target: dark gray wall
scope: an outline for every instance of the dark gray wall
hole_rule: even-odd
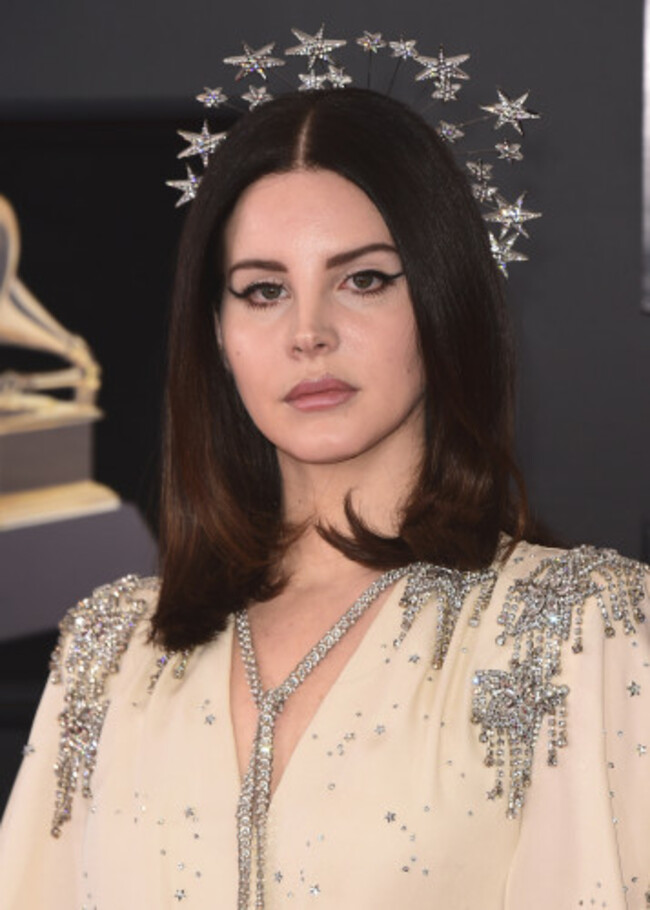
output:
[[[417,37],[421,48],[434,53],[440,41],[450,53],[473,52],[470,68],[486,85],[497,84],[513,95],[531,88],[530,105],[546,114],[543,122],[531,132],[528,184],[533,187],[529,201],[545,215],[532,227],[531,264],[512,267],[509,294],[520,344],[520,449],[534,504],[545,520],[571,539],[613,544],[630,555],[640,555],[643,522],[650,517],[650,488],[646,479],[650,446],[650,318],[640,315],[640,129],[642,50],[642,9],[640,0],[616,4],[586,0],[454,0],[354,3],[332,0],[325,6],[292,2],[226,4],[201,0],[140,0],[136,3],[4,0],[0,33],[0,117],[57,116],[58,112],[116,110],[180,108],[205,84],[220,84],[220,57],[237,51],[241,37],[256,46],[274,38],[288,46],[291,25],[313,32],[324,19],[328,32],[352,36],[366,28],[394,36]]]

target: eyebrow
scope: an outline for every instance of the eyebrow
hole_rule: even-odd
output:
[[[327,259],[325,264],[327,269],[343,265],[370,252],[383,251],[398,254],[396,248],[390,244],[380,242],[368,244],[348,251],[339,253]],[[273,271],[286,273],[288,268],[282,263],[275,260],[253,259],[246,259],[233,264],[228,273],[228,277],[238,270],[257,268],[269,271]]]

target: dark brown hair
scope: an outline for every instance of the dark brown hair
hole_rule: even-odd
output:
[[[493,560],[502,530],[520,540],[528,524],[523,486],[513,460],[513,404],[511,339],[503,303],[500,277],[490,252],[485,227],[463,173],[433,129],[400,102],[363,89],[288,94],[241,118],[213,158],[190,210],[182,235],[170,328],[161,519],[162,589],[152,634],[168,648],[182,649],[208,640],[223,629],[227,616],[251,600],[267,600],[285,584],[277,568],[294,531],[284,526],[281,511],[281,482],[275,451],[248,417],[218,347],[213,326],[223,287],[219,252],[225,224],[244,189],[264,175],[304,167],[332,170],[362,188],[382,215],[399,251],[412,299],[426,375],[426,455],[403,514],[398,537],[380,537],[364,525],[347,502],[348,531],[320,528],[324,537],[351,559],[380,570],[421,559],[458,568],[482,568]]]

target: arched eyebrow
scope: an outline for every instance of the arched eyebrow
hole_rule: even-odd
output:
[[[390,244],[378,242],[369,244],[347,251],[336,254],[325,261],[326,268],[334,268],[348,263],[361,256],[372,252],[383,251],[397,254],[396,248]],[[281,262],[275,260],[247,259],[235,263],[230,269],[228,273],[229,278],[238,270],[258,268],[267,271],[286,273],[288,268]]]

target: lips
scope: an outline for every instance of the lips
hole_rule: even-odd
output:
[[[300,410],[319,410],[337,406],[346,402],[357,392],[356,388],[341,380],[331,377],[324,377],[316,380],[305,380],[293,387],[285,397],[285,402]]]

